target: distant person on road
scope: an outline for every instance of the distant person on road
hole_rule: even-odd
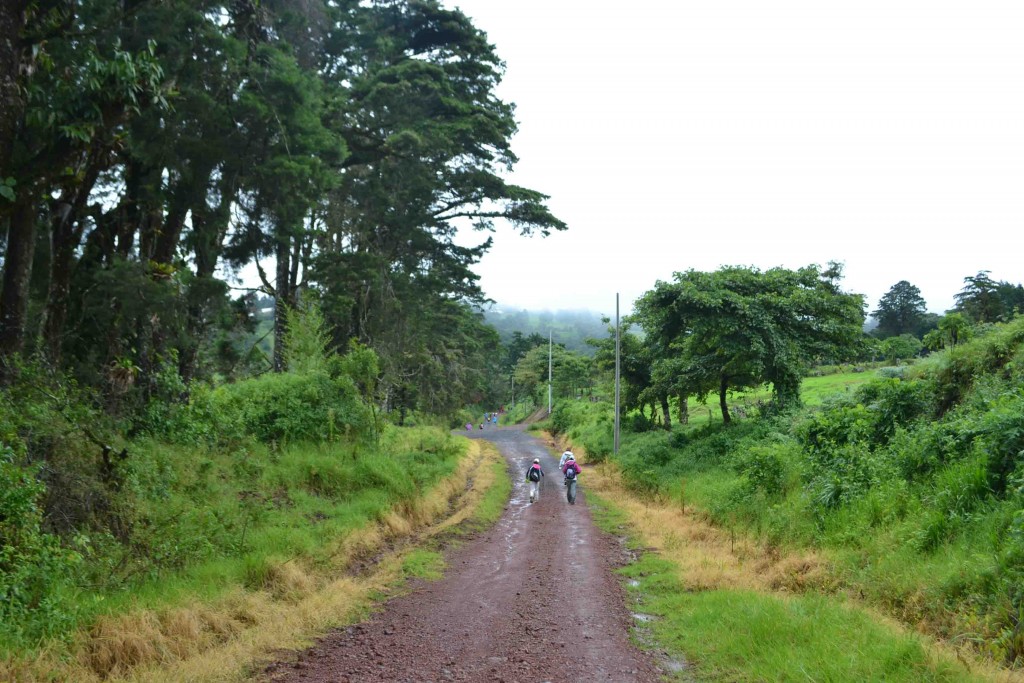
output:
[[[472,429],[472,423],[466,423],[466,429],[467,431],[471,431]]]
[[[539,498],[540,483],[544,475],[539,459],[534,459],[533,462],[526,472],[526,480],[530,487],[529,500],[532,503]]]
[[[496,413],[492,414],[492,423],[496,426],[498,423],[498,415],[499,414]]]

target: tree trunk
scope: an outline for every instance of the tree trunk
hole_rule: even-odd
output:
[[[194,376],[199,354],[207,323],[204,313],[207,304],[203,284],[214,274],[219,250],[219,241],[217,247],[210,245],[209,232],[210,228],[205,209],[206,203],[205,198],[192,207],[192,227],[195,245],[196,276],[187,292],[186,327],[186,345],[179,349],[179,375],[186,387]]]
[[[73,205],[63,201],[58,204],[51,222],[51,254],[49,280],[47,296],[40,326],[41,346],[44,356],[51,367],[58,367],[61,360],[61,352],[63,332],[66,320],[73,259],[75,250],[78,245],[75,237],[73,210]]]
[[[25,102],[19,77],[23,51],[21,44],[21,34],[25,24],[26,17],[25,10],[28,3],[24,0],[3,0],[0,4],[0,182],[13,175],[12,156],[15,138],[20,127],[24,112]],[[8,203],[6,199],[0,199],[0,207]],[[7,212],[0,208],[0,219]]]
[[[277,240],[276,259],[275,306],[273,368],[275,372],[282,372],[286,369],[283,354],[283,348],[286,329],[286,319],[287,311],[290,301],[290,293],[288,288],[290,280],[290,239],[280,230]]]
[[[289,273],[288,290],[294,296],[298,289],[299,283],[298,278],[301,256],[303,251],[302,248],[303,237],[296,237],[292,248],[290,269]]]
[[[95,157],[90,157],[84,181],[75,189],[66,187],[51,219],[51,257],[48,292],[40,326],[43,353],[51,367],[58,367],[61,360],[61,350],[67,313],[74,257],[80,245],[84,229],[82,218],[86,203],[100,172],[101,165]]]
[[[220,201],[218,206],[209,214],[206,196],[197,197],[191,208],[193,245],[196,268],[196,278],[193,288],[214,276],[224,240],[230,226],[230,208],[235,196],[235,181],[233,175],[223,177],[220,186]],[[190,290],[186,324],[189,338],[194,342],[187,348],[182,350],[179,357],[179,373],[186,386],[195,374],[199,350],[206,325],[204,314],[207,302]]]
[[[127,259],[132,252],[137,232],[139,236],[139,255],[142,260],[150,260],[155,245],[156,225],[154,225],[159,211],[155,206],[155,190],[162,182],[159,169],[145,166],[139,160],[130,160],[126,163],[125,178],[125,196],[121,203],[123,210],[119,212],[120,221],[117,227],[115,252],[123,259]]]
[[[670,408],[669,402],[667,394],[660,396],[663,415],[664,417],[664,428],[668,431],[670,431],[672,427],[671,423]]]
[[[799,395],[800,384],[801,378],[796,375],[784,375],[775,379],[773,382],[776,396],[776,400],[780,408],[784,408],[792,406],[798,405],[800,400]]]
[[[681,393],[678,397],[679,404],[678,417],[680,424],[688,424],[689,413],[688,408],[688,396]]]
[[[3,287],[0,293],[0,365],[0,375],[7,379],[6,368],[8,360],[23,349],[32,263],[34,255],[36,211],[30,193],[21,193],[18,197],[10,216],[3,273]]]
[[[202,207],[198,210],[205,210],[207,203],[207,193],[213,169],[212,165],[207,163],[185,170],[173,191],[163,227],[157,235],[152,258],[156,263],[171,264],[179,244],[185,220],[190,207],[195,212],[197,206]]]
[[[720,407],[724,425],[725,424],[730,424],[731,418],[727,404],[728,377],[726,375],[722,375],[720,379]]]

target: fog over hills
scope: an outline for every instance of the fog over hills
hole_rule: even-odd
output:
[[[517,331],[526,337],[536,333],[547,339],[550,332],[553,343],[564,344],[567,349],[590,355],[595,350],[585,343],[587,338],[599,338],[609,335],[608,325],[602,321],[602,313],[580,309],[550,311],[552,310],[535,311],[519,308],[507,307],[498,302],[490,309],[485,311],[485,320],[497,329],[503,341],[507,341]]]

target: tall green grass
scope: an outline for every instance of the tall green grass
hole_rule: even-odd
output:
[[[981,681],[956,661],[935,655],[921,637],[884,624],[870,614],[835,597],[815,595],[782,596],[739,590],[687,591],[679,580],[679,566],[641,548],[642,540],[631,536],[626,515],[592,493],[590,499],[596,522],[607,532],[628,536],[628,543],[639,558],[618,571],[627,579],[637,619],[636,628],[640,646],[654,650],[667,658],[682,680],[721,681],[907,681]]]
[[[231,450],[189,448],[145,440],[134,445],[124,502],[130,513],[134,545],[126,549],[116,539],[99,535],[88,541],[86,558],[63,577],[52,577],[68,618],[62,632],[67,634],[101,614],[172,604],[194,597],[209,599],[235,587],[260,588],[261,578],[272,564],[294,561],[325,569],[339,564],[338,543],[353,531],[384,518],[395,506],[412,499],[454,471],[465,443],[436,428],[391,429],[382,436],[380,447],[337,443],[286,446],[280,450],[254,443]],[[42,643],[40,633],[31,622],[7,621],[0,625],[0,653],[25,652]]]

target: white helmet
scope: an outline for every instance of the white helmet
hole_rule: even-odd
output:
[[[574,455],[570,453],[567,458],[567,460],[573,460],[574,462]]]
[[[535,463],[539,464],[539,462],[540,462],[538,458],[535,458],[533,461],[533,463]]]

